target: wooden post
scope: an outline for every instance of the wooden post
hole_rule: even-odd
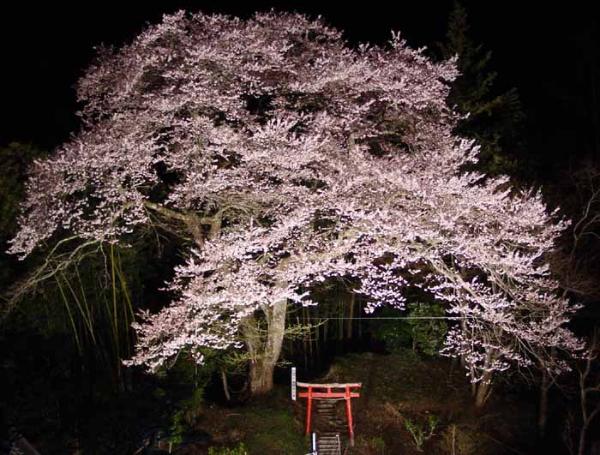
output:
[[[308,387],[307,405],[306,426],[306,435],[310,434],[311,424],[312,401],[312,387]]]
[[[351,404],[351,395],[350,386],[346,385],[345,390],[346,409],[348,425],[349,431],[350,443],[353,447],[354,443],[354,439],[353,422]]]
[[[296,367],[292,367],[291,370],[291,399],[296,402],[297,396],[297,386],[296,371]]]

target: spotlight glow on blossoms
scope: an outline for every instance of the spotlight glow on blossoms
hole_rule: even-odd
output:
[[[185,349],[198,354],[205,348],[222,349],[245,345],[249,351],[259,349],[243,326],[257,312],[264,312],[270,324],[264,355],[254,368],[264,368],[268,377],[280,354],[286,304],[310,304],[310,286],[338,276],[355,279],[370,311],[383,304],[403,308],[406,288],[416,285],[445,303],[448,315],[461,317],[449,333],[443,353],[463,358],[473,382],[489,383],[493,373],[548,357],[550,349],[573,351],[581,346],[565,327],[573,308],[556,293],[558,284],[551,276],[543,258],[567,224],[548,213],[539,193],[511,191],[507,178],[489,178],[463,169],[476,160],[477,145],[452,133],[459,117],[445,103],[450,83],[457,75],[454,61],[433,63],[419,50],[409,49],[396,33],[386,46],[349,46],[338,31],[300,15],[267,13],[245,20],[224,16],[180,13],[168,16],[119,51],[104,50],[79,83],[79,99],[83,104],[83,129],[49,158],[34,164],[19,230],[10,251],[26,257],[40,242],[54,239],[63,231],[102,242],[121,242],[155,218],[186,231],[191,239],[186,263],[178,267],[169,288],[179,296],[168,307],[135,325],[138,334],[137,353],[131,362],[156,369]],[[270,388],[269,378],[261,377],[254,390]]]

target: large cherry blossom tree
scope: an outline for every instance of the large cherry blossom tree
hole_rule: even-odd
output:
[[[464,170],[477,159],[478,145],[453,134],[458,117],[445,103],[450,83],[457,74],[454,61],[433,63],[419,50],[410,49],[396,33],[386,46],[349,46],[337,30],[298,14],[260,13],[249,19],[179,12],[146,29],[130,44],[116,51],[104,50],[79,83],[78,94],[83,106],[81,131],[49,158],[34,164],[18,233],[10,250],[24,257],[42,243],[53,243],[67,232],[86,241],[125,242],[143,226],[160,221],[161,227],[184,232],[189,238],[186,262],[177,268],[168,286],[178,297],[160,313],[145,314],[137,326],[137,354],[129,362],[156,369],[186,350],[201,363],[206,349],[245,348],[250,357],[251,388],[256,394],[270,389],[283,338],[288,304],[311,305],[311,287],[324,281],[341,277],[354,280],[370,311],[383,304],[403,308],[405,290],[414,285],[446,304],[448,316],[456,320],[442,353],[462,357],[481,404],[487,399],[493,375],[514,366],[523,368],[541,360],[549,368],[562,369],[547,352],[577,350],[581,346],[565,326],[573,309],[556,291],[558,285],[549,272],[544,257],[567,224],[548,213],[539,193],[512,191],[507,178],[490,178]]]

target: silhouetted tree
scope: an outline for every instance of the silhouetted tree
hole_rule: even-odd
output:
[[[452,84],[447,104],[455,107],[459,113],[467,116],[460,121],[457,128],[459,134],[476,139],[481,146],[479,168],[492,175],[503,174],[513,175],[523,171],[518,162],[524,158],[518,154],[523,148],[523,139],[520,130],[524,119],[524,115],[517,89],[513,88],[505,92],[500,92],[496,86],[497,72],[491,69],[491,52],[484,49],[483,45],[475,43],[469,35],[469,26],[467,12],[460,2],[456,2],[449,18],[447,34],[445,43],[439,45],[441,56],[445,59],[458,56],[457,66],[460,74]]]

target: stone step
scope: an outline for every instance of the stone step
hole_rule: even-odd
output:
[[[347,425],[345,417],[345,410],[342,402],[335,400],[317,400],[315,403],[315,423],[314,428],[318,435],[317,441],[318,455],[342,455],[342,440],[347,431]]]
[[[326,433],[319,435],[317,443],[318,451],[318,455],[341,455],[341,441],[338,434]]]

